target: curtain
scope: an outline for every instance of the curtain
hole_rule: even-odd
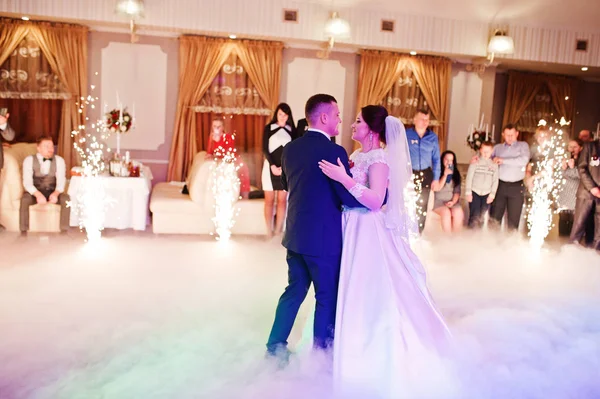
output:
[[[82,26],[58,23],[23,21],[11,19],[0,19],[0,65],[3,64],[25,37],[29,37],[36,42],[52,70],[58,77],[72,98],[62,101],[62,106],[58,142],[58,154],[64,157],[67,169],[77,163],[76,154],[73,148],[72,132],[85,122],[85,109],[81,113],[77,103],[80,98],[87,98],[87,45],[89,28]]]
[[[553,123],[563,117],[568,121],[572,121],[575,116],[574,110],[577,79],[555,75],[510,71],[507,92],[503,124],[514,123],[521,129],[530,132],[534,131],[541,118]]]
[[[438,126],[433,126],[433,130],[437,133],[441,151],[446,150],[447,134],[448,108],[448,103],[449,89],[451,77],[451,60],[446,58],[426,56],[418,56],[411,59],[414,74],[418,84],[422,91],[434,119],[438,121]]]
[[[58,142],[62,109],[62,101],[56,100],[32,99],[0,99],[0,108],[8,108],[10,115],[9,121],[16,134],[15,138],[12,142],[25,142],[34,143],[41,135],[50,135],[56,144]]]
[[[245,68],[251,80],[254,84],[261,98],[268,108],[273,109],[277,107],[279,99],[280,81],[282,58],[283,43],[279,42],[268,42],[244,40],[236,42],[236,51],[241,63]]]
[[[199,147],[196,137],[197,132],[194,108],[200,105],[204,95],[211,85],[215,77],[232,52],[238,56],[241,65],[245,68],[261,99],[268,105],[277,104],[281,72],[281,60],[283,44],[257,41],[232,41],[223,39],[193,36],[185,36],[180,38],[180,61],[179,94],[175,123],[174,133],[169,162],[168,179],[173,180],[183,180]]]
[[[386,107],[390,115],[400,118],[405,125],[412,125],[414,116],[417,109],[423,108],[427,108],[427,102],[413,74],[412,68],[407,64],[401,72],[399,79],[396,81],[390,90],[379,104]],[[430,123],[437,126],[437,121],[432,118]]]
[[[260,186],[260,176],[262,165],[262,138],[263,130],[272,112],[265,104],[253,82],[243,66],[237,52],[232,52],[204,95],[198,106],[191,108],[200,114],[196,117],[196,142],[199,150],[205,150],[209,139],[212,120],[218,117],[225,120],[225,131],[235,133],[237,150],[249,168],[251,185]]]
[[[58,100],[69,99],[71,96],[60,79],[53,71],[46,58],[32,35],[28,34],[19,44],[0,67],[0,98],[31,99],[39,99]]]
[[[448,98],[451,75],[451,62],[448,58],[425,56],[412,56],[403,54],[369,50],[362,50],[359,74],[358,93],[357,103],[359,108],[369,104],[381,104],[387,107],[389,113],[402,118],[407,124],[411,124],[414,113],[418,107],[424,106],[430,109],[432,122],[431,127],[438,135],[441,151],[445,149],[447,138]]]
[[[240,61],[241,61],[235,52],[232,52],[217,74],[214,78],[209,88],[200,101],[199,105],[192,107],[195,112],[208,112],[227,115],[231,114],[260,115],[265,115],[270,116],[272,113],[271,109],[264,103],[256,87]]]
[[[379,104],[394,84],[400,77],[404,68],[408,63],[408,58],[400,54],[380,51],[368,50],[362,50],[360,53],[361,57],[360,62],[357,105],[358,109],[371,104]]]
[[[209,140],[212,122],[216,118],[224,119],[225,125],[225,132],[230,132],[235,134],[236,148],[244,163],[248,166],[251,185],[257,187],[261,187],[261,173],[263,164],[262,143],[263,130],[268,121],[271,116],[259,115],[225,115],[214,113],[196,113],[196,138],[199,147],[199,151],[206,150]]]
[[[541,84],[533,99],[524,111],[518,121],[517,126],[521,136],[525,136],[528,133],[534,133],[540,120],[543,119],[547,121],[554,121],[554,114],[555,110],[552,102],[552,98],[549,90],[547,84]]]

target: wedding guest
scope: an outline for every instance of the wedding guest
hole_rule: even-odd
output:
[[[429,128],[430,116],[429,110],[425,109],[419,109],[416,113],[413,119],[414,127],[406,129],[406,134],[408,142],[411,161],[417,189],[420,190],[417,201],[419,224],[419,231],[422,232],[425,226],[427,206],[429,201],[430,191],[436,189],[440,178],[441,163],[440,158],[440,152],[438,136]]]
[[[225,133],[224,128],[224,121],[221,119],[214,119],[212,123],[210,136],[206,154],[206,159],[221,159],[228,153],[234,153],[236,147],[235,144],[235,135],[229,133]],[[238,168],[237,174],[240,181],[240,194],[243,199],[248,199],[251,187],[248,167],[243,161],[240,155],[235,152],[236,164]]]
[[[29,206],[36,204],[43,204],[48,203],[55,204],[59,204],[61,208],[60,215],[60,229],[63,233],[69,229],[70,209],[66,207],[70,197],[64,191],[66,180],[66,176],[65,163],[63,158],[54,154],[54,145],[52,137],[48,136],[42,136],[37,141],[37,154],[26,157],[23,163],[23,184],[25,191],[21,200],[20,211],[20,231],[23,233],[29,231]]]
[[[498,165],[493,162],[491,158],[493,150],[493,144],[488,141],[483,142],[479,151],[479,156],[477,162],[469,165],[466,179],[465,196],[468,203],[469,201],[469,215],[468,226],[471,228],[481,228],[484,216],[495,197],[498,185]]]
[[[567,148],[569,155],[569,159],[564,159],[562,162],[563,178],[565,182],[558,198],[559,220],[558,228],[560,237],[569,237],[571,233],[574,219],[574,215],[576,204],[576,196],[580,181],[577,164],[583,144],[580,139],[573,139],[569,141]]]
[[[524,202],[524,186],[525,170],[530,158],[530,154],[529,147],[526,142],[521,141],[517,141],[519,133],[514,125],[510,124],[504,127],[502,135],[504,139],[504,142],[495,146],[492,156],[494,161],[498,166],[498,172],[499,182],[496,196],[490,210],[490,216],[498,225],[502,222],[505,212],[507,212],[507,225],[509,230],[517,230],[520,222],[522,210]]]
[[[579,133],[578,137],[583,143],[587,143],[593,141],[593,137],[590,130],[581,130]]]
[[[10,115],[7,108],[0,108],[0,176],[3,168],[4,160],[4,147],[10,145],[4,141],[10,141],[14,140],[16,134],[14,130],[8,122]],[[6,230],[4,226],[0,225],[0,232]]]
[[[277,107],[269,124],[265,126],[263,136],[263,152],[265,159],[262,174],[262,183],[265,199],[264,214],[268,237],[269,236],[282,234],[286,214],[287,202],[287,193],[284,189],[281,179],[281,158],[284,146],[296,138],[296,130],[291,109],[287,103],[280,103]],[[273,219],[275,203],[278,205],[275,214],[275,225],[273,225]]]
[[[577,196],[573,227],[570,238],[570,241],[578,243],[585,229],[586,221],[591,215],[593,209],[595,212],[594,218],[595,226],[592,247],[600,251],[600,140],[596,140],[585,144],[578,160],[578,168],[580,179],[580,184],[577,192]]]
[[[456,155],[451,151],[445,151],[441,156],[441,166],[440,173],[442,176],[439,181],[435,186],[434,193],[434,204],[433,211],[439,215],[441,219],[441,224],[443,232],[457,232],[462,229],[464,218],[464,213],[459,203],[461,191],[461,177],[457,167]]]
[[[591,214],[587,219],[585,227],[585,242],[587,246],[591,246],[593,239],[595,229],[594,226],[595,225],[594,220],[594,209],[592,209]],[[593,141],[593,137],[590,130],[581,130],[578,137],[584,144]]]

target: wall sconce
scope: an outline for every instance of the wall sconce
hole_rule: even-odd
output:
[[[514,54],[514,42],[513,38],[509,36],[502,30],[496,29],[493,36],[490,38],[487,50],[490,55],[488,56],[489,62],[487,66],[491,65],[493,62],[495,54]]]
[[[325,24],[325,28],[324,32],[326,37],[328,41],[324,45],[324,49],[318,52],[317,56],[324,59],[328,58],[329,54],[334,46],[336,39],[346,39],[350,38],[350,32],[351,32],[349,23],[345,20],[339,17],[338,12],[332,12],[330,17]]]
[[[136,34],[137,31],[136,20],[142,19],[144,16],[144,7],[143,0],[118,0],[116,5],[115,12],[118,15],[126,17],[130,20],[131,43],[135,43],[139,40]]]
[[[486,68],[492,65],[496,54],[514,54],[514,42],[513,38],[507,35],[506,32],[499,29],[496,29],[489,41],[487,48],[488,55],[487,58],[487,62],[483,63],[469,64],[465,67],[468,72],[476,72],[480,74],[484,73]]]

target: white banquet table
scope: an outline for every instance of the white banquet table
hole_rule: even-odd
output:
[[[149,217],[149,210],[148,203],[151,190],[151,185],[152,175],[148,167],[143,167],[141,173],[141,177],[115,177],[108,175],[103,175],[98,177],[102,182],[107,197],[108,203],[105,215],[104,228],[127,229],[131,228],[135,230],[141,231],[145,230]],[[70,180],[68,191],[71,202],[70,226],[79,226],[79,216],[77,212],[77,207],[79,192],[82,186],[83,177],[79,176],[72,176]]]

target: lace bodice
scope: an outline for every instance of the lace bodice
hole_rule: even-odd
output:
[[[351,165],[351,171],[354,181],[367,187],[369,187],[368,176],[368,170],[370,166],[376,163],[380,163],[387,164],[385,149],[376,149],[365,153],[358,150],[350,155]]]

